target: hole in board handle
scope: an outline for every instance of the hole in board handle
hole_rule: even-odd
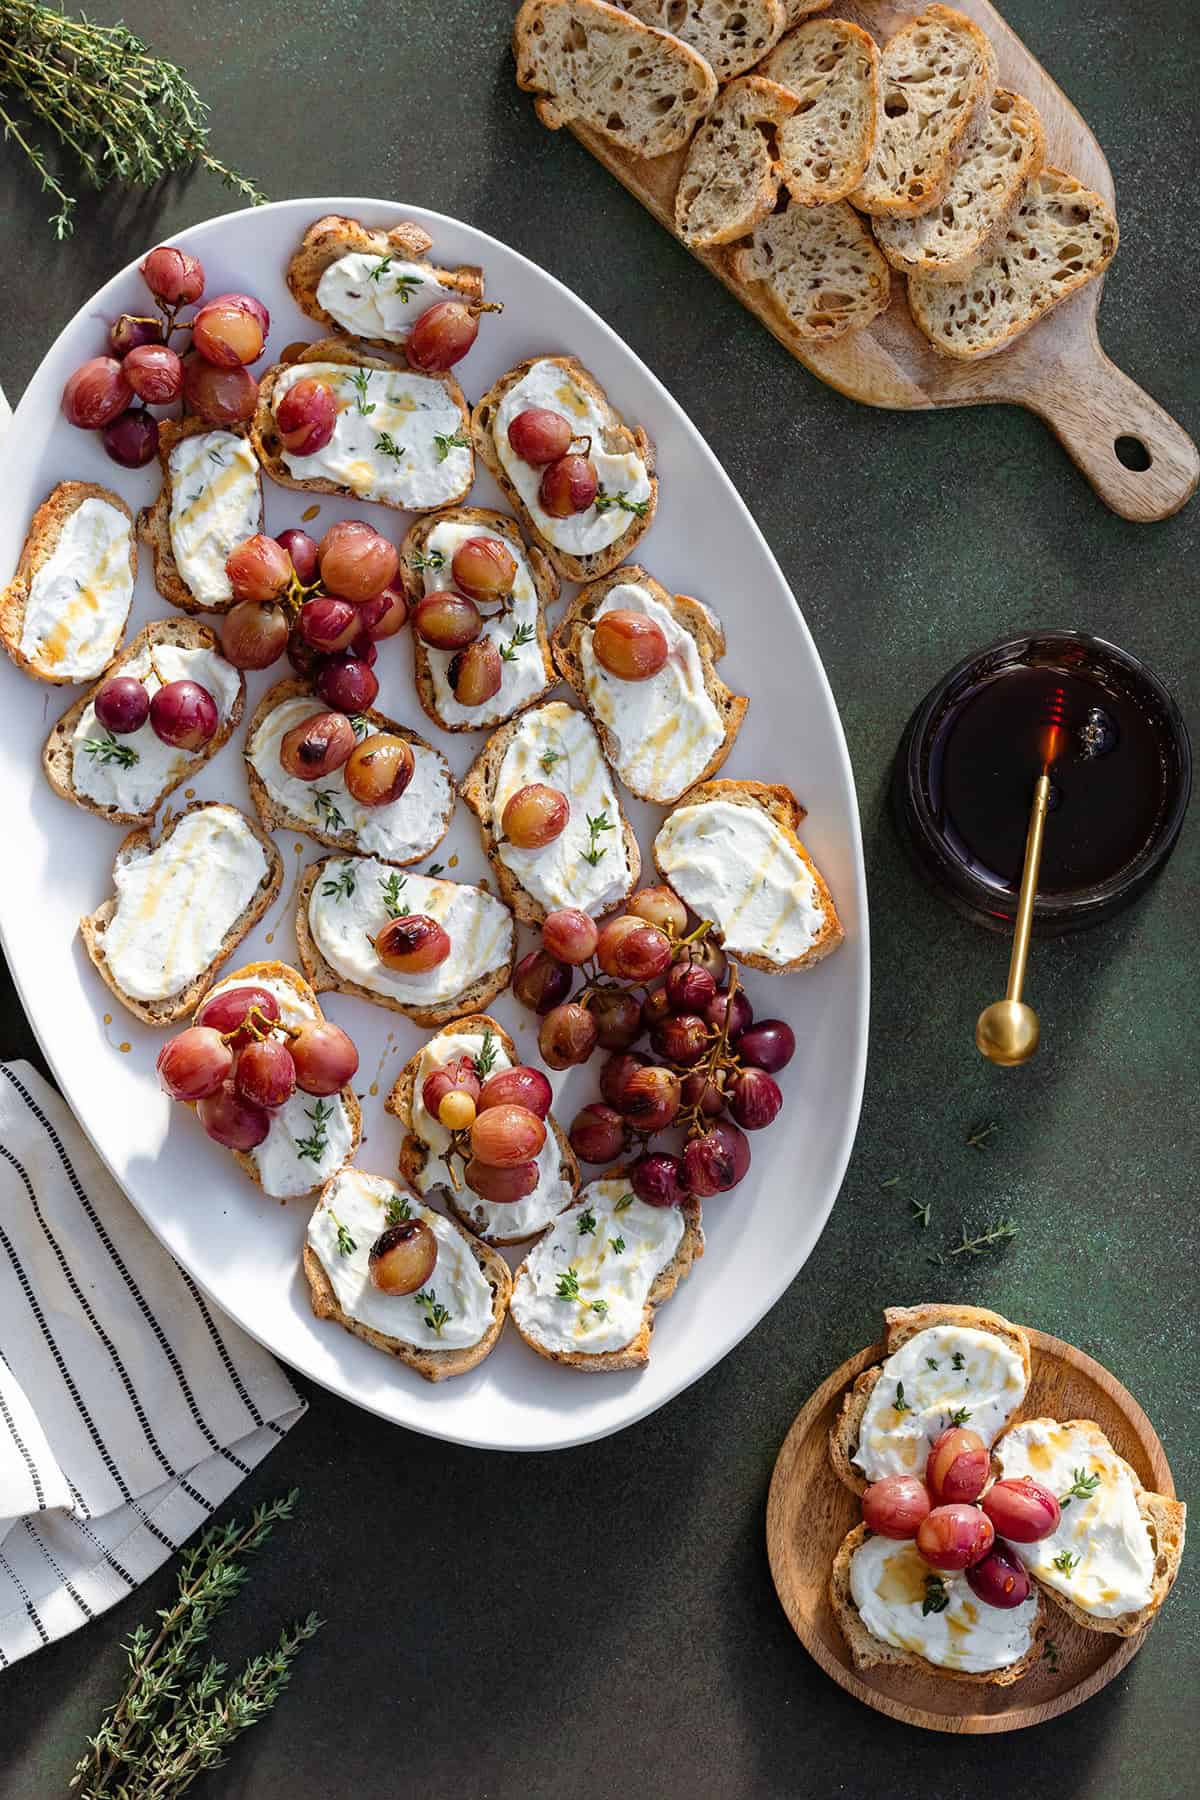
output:
[[[1150,468],[1153,460],[1149,448],[1140,438],[1129,435],[1120,435],[1114,441],[1113,448],[1118,461],[1127,469],[1133,472],[1144,472]]]

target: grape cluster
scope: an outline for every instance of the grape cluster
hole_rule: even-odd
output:
[[[524,1065],[487,1073],[482,1059],[463,1054],[426,1077],[421,1096],[425,1109],[451,1133],[451,1142],[443,1158],[453,1187],[463,1183],[482,1199],[495,1204],[514,1204],[535,1190],[539,1177],[537,1158],[546,1141],[546,1123],[552,1097],[550,1083],[541,1071]]]
[[[450,562],[451,585],[429,591],[417,602],[413,615],[414,632],[426,646],[451,653],[446,669],[446,679],[456,699],[467,708],[483,705],[500,690],[503,672],[502,654],[493,636],[483,634],[485,621],[498,619],[510,610],[517,563],[508,545],[500,538],[479,534],[460,543]]]
[[[990,1606],[1009,1610],[1021,1604],[1031,1592],[1030,1578],[1010,1544],[1039,1541],[1055,1532],[1061,1515],[1060,1502],[1052,1492],[1029,1477],[998,1481],[984,1494],[990,1470],[990,1454],[981,1436],[963,1426],[950,1426],[930,1446],[924,1477],[891,1474],[868,1487],[863,1497],[863,1521],[871,1532],[893,1540],[915,1539],[917,1552],[935,1574],[963,1571],[975,1596]]]
[[[82,429],[101,430],[106,453],[123,467],[141,467],[151,460],[158,449],[159,423],[149,407],[169,405],[182,398],[184,410],[219,428],[241,423],[252,417],[258,398],[258,383],[247,367],[262,355],[270,325],[268,309],[254,296],[228,292],[206,301],[189,321],[179,321],[179,308],[200,301],[206,283],[201,261],[176,247],[162,245],[145,257],[140,269],[155,306],[155,315],[122,314],[109,326],[107,354],[91,358],[72,373],[63,389],[62,410],[70,423]],[[191,350],[182,355],[169,344],[174,332],[191,330]]]
[[[351,1038],[334,1023],[319,1018],[291,1028],[282,1020],[277,996],[267,987],[249,985],[223,991],[202,1003],[193,1025],[165,1043],[156,1065],[161,1087],[173,1100],[196,1103],[199,1119],[209,1137],[230,1149],[249,1152],[268,1136],[271,1113],[285,1105],[297,1089],[312,1096],[327,1097],[339,1092],[358,1070],[358,1054]]]

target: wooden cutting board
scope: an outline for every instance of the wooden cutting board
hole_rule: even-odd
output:
[[[1102,283],[1094,282],[1062,305],[1006,351],[971,365],[937,355],[910,319],[902,276],[893,274],[893,305],[867,329],[824,343],[801,339],[732,274],[721,252],[697,252],[699,258],[807,368],[848,397],[878,407],[921,410],[985,403],[1019,403],[1047,422],[1104,502],[1122,517],[1141,522],[1165,519],[1184,505],[1197,488],[1200,466],[1196,445],[1170,415],[1106,357],[1098,338],[1097,319]],[[1114,202],[1112,173],[1095,137],[1078,112],[988,0],[957,0],[958,7],[988,32],[997,52],[1001,84],[1027,96],[1038,108],[1047,132],[1048,160]],[[673,199],[685,153],[650,160],[631,157],[582,126],[574,134],[668,229],[673,229]],[[836,3],[830,13],[858,21],[882,42],[920,9],[918,5]]]

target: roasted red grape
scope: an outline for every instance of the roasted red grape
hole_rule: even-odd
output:
[[[273,1110],[285,1104],[296,1089],[296,1070],[290,1051],[285,1043],[273,1036],[248,1044],[239,1054],[234,1075],[234,1086],[242,1099],[268,1110]]]
[[[239,669],[261,669],[270,666],[282,655],[288,643],[289,627],[286,615],[279,606],[255,601],[243,601],[233,606],[221,620],[220,633],[223,652],[228,660]]]
[[[121,364],[123,374],[136,395],[148,405],[169,405],[179,398],[183,384],[183,364],[177,353],[166,345],[149,343],[132,349]]]
[[[543,1016],[567,997],[572,986],[572,974],[569,968],[553,959],[544,950],[538,949],[529,953],[517,963],[512,980],[512,991],[521,1004]]]
[[[1022,1604],[1031,1594],[1031,1580],[1015,1552],[1003,1541],[997,1540],[988,1554],[967,1569],[966,1580],[973,1593],[986,1604],[1001,1609],[1012,1609]]]
[[[357,1070],[359,1059],[353,1042],[343,1030],[327,1019],[302,1023],[290,1041],[290,1050],[296,1069],[297,1084],[307,1094],[324,1097],[334,1094],[350,1081]]]
[[[519,849],[542,849],[557,839],[566,827],[570,809],[567,796],[557,789],[541,783],[530,783],[514,791],[506,801],[501,818],[501,828],[504,838]]]
[[[247,421],[253,416],[258,400],[258,382],[245,367],[219,368],[194,353],[184,357],[184,402],[186,410],[213,426],[224,427]]]
[[[626,1093],[630,1079],[636,1072],[649,1066],[648,1059],[639,1053],[620,1053],[609,1057],[601,1069],[599,1082],[601,1093],[605,1101],[619,1112],[624,1112]]]
[[[780,1019],[761,1020],[740,1033],[737,1044],[737,1053],[742,1062],[765,1070],[771,1074],[779,1073],[791,1060],[795,1050],[795,1037],[791,1027]]]
[[[743,1179],[750,1165],[750,1149],[744,1134],[736,1125],[727,1120],[718,1118],[699,1136],[690,1140],[684,1150],[685,1177],[690,1190],[697,1195],[705,1197],[729,1191]]]
[[[106,356],[89,359],[73,372],[63,388],[62,411],[70,424],[83,429],[97,429],[108,424],[128,407],[133,396],[133,391],[123,371],[124,365],[115,358]]]
[[[194,315],[192,340],[195,351],[211,364],[224,368],[249,365],[263,353],[265,334],[261,319],[256,312],[242,305],[238,296],[228,296],[208,302]]]
[[[425,1078],[421,1096],[425,1109],[450,1130],[465,1130],[473,1123],[481,1096],[481,1085],[473,1059],[465,1055],[453,1059],[441,1069],[434,1071]]]
[[[656,885],[637,890],[625,907],[628,913],[641,918],[676,936],[683,934],[687,920],[687,910],[671,889],[663,885]]]
[[[909,1475],[890,1475],[868,1486],[862,1500],[863,1520],[869,1530],[888,1539],[906,1540],[915,1538],[919,1527],[930,1511],[932,1503],[925,1485],[919,1478]]]
[[[700,1061],[709,1045],[711,1033],[705,1021],[695,1014],[672,1014],[660,1021],[653,1030],[651,1041],[655,1052],[666,1060],[683,1067],[690,1067]]]
[[[373,946],[385,967],[407,974],[423,973],[439,966],[450,954],[451,940],[440,922],[426,915],[411,913],[388,920],[376,935]]]
[[[577,454],[567,454],[546,466],[539,487],[539,497],[542,508],[549,516],[564,518],[586,511],[593,505],[598,488],[598,477],[594,466],[587,457]]]
[[[509,444],[516,455],[531,465],[542,466],[556,461],[566,455],[572,439],[572,429],[566,418],[550,409],[530,407],[517,414],[509,424],[507,433]]]
[[[412,368],[425,372],[447,370],[464,357],[475,342],[479,329],[479,317],[482,311],[500,309],[462,300],[444,300],[427,309],[417,318],[404,345],[405,358]]]
[[[601,1103],[589,1103],[577,1114],[570,1130],[569,1139],[572,1149],[581,1160],[595,1164],[610,1163],[623,1152],[627,1127],[619,1114],[611,1107]]]
[[[684,1078],[681,1089],[682,1106],[687,1109],[697,1109],[704,1117],[715,1117],[726,1109],[726,1096],[722,1086],[702,1071],[696,1071]]]
[[[229,1037],[231,1050],[236,1050],[254,1040],[254,1030],[241,1028],[254,1015],[252,1023],[262,1030],[280,1019],[279,1001],[270,990],[262,986],[248,985],[223,991],[205,1000],[197,1011],[195,1023],[207,1026]]]
[[[672,952],[669,938],[660,928],[638,918],[626,914],[607,921],[600,929],[596,954],[601,969],[610,976],[640,984],[650,982],[661,976],[670,964]]]
[[[133,349],[145,344],[159,344],[163,342],[163,328],[159,319],[123,313],[110,326],[108,338],[110,354],[122,360]]]
[[[551,1084],[540,1070],[524,1065],[518,1065],[509,1069],[495,1072],[487,1077],[479,1091],[478,1108],[483,1111],[497,1105],[512,1104],[521,1106],[544,1121],[549,1113],[552,1097]]]
[[[548,953],[559,961],[574,966],[582,965],[594,954],[598,937],[596,922],[586,913],[574,908],[564,908],[549,913],[543,922],[541,930],[543,944]]]
[[[610,1052],[628,1049],[642,1033],[642,1009],[635,995],[618,989],[601,987],[593,990],[588,996],[586,1003],[596,1023],[598,1047]]]
[[[1051,1535],[1057,1529],[1061,1515],[1060,1502],[1052,1491],[1027,1476],[997,1481],[983,1497],[982,1506],[1000,1536],[1014,1542],[1027,1543],[1039,1541]]]
[[[275,408],[275,427],[284,450],[293,455],[301,457],[313,455],[327,446],[334,434],[338,409],[332,390],[325,382],[313,377],[302,377],[285,391]]]
[[[392,1296],[403,1296],[419,1291],[433,1274],[438,1254],[438,1244],[434,1232],[424,1220],[410,1218],[386,1227],[367,1253],[369,1276],[373,1285],[382,1292]]]
[[[97,720],[108,731],[118,736],[131,734],[142,727],[149,716],[150,698],[142,682],[133,676],[114,676],[102,683],[95,696],[94,705]]]
[[[687,947],[685,954],[689,961],[707,970],[719,987],[725,981],[728,970],[728,964],[723,950],[709,932],[702,938]]]
[[[270,1116],[265,1110],[243,1099],[236,1091],[231,1081],[226,1081],[214,1093],[199,1100],[197,1110],[200,1121],[207,1134],[217,1142],[228,1148],[244,1152],[252,1150],[264,1141],[270,1130]]]
[[[372,526],[361,520],[338,521],[329,527],[319,544],[319,559],[322,580],[329,591],[351,601],[365,601],[380,593],[395,577],[398,567],[398,554],[395,546]]]
[[[641,1024],[645,1030],[652,1031],[665,1019],[671,1015],[672,1009],[669,995],[665,986],[661,985],[648,991],[645,995],[640,1008]]]
[[[413,614],[414,630],[424,643],[439,649],[450,650],[462,649],[479,637],[483,622],[479,609],[473,601],[450,590],[437,590],[419,600]]]
[[[401,797],[411,782],[415,766],[412,748],[406,740],[394,733],[372,733],[357,744],[345,766],[344,778],[349,792],[362,805],[372,807],[392,804]]]
[[[702,1012],[716,994],[716,983],[707,969],[686,959],[673,964],[667,972],[665,987],[672,1008],[675,1012],[694,1014]]]
[[[366,661],[353,657],[336,657],[324,662],[315,676],[314,685],[317,695],[329,705],[345,713],[363,713],[373,705],[379,691],[378,679]]]
[[[342,711],[327,711],[309,717],[290,729],[283,737],[280,744],[280,761],[285,772],[299,779],[311,781],[326,777],[344,766],[355,747],[356,735],[348,717]]]
[[[614,609],[599,618],[593,630],[592,643],[594,654],[603,667],[620,680],[635,682],[650,679],[662,669],[668,657],[668,644],[662,628],[644,613],[628,609]]]
[[[243,293],[227,292],[211,297],[206,304],[218,305],[227,304],[254,316],[258,321],[265,340],[270,328],[270,317],[268,309],[262,301],[253,296]]]
[[[309,533],[298,527],[290,527],[279,533],[276,540],[287,552],[299,581],[306,586],[311,586],[316,578],[318,570],[318,545]]]
[[[361,626],[358,610],[350,601],[322,594],[306,600],[300,608],[296,621],[297,629],[307,642],[322,653],[329,654],[346,649],[356,636]]]
[[[546,1142],[546,1125],[537,1115],[517,1104],[502,1104],[478,1113],[471,1130],[471,1147],[474,1159],[490,1167],[510,1168],[537,1157]]]
[[[926,1465],[926,1483],[935,1504],[975,1502],[986,1484],[990,1470],[990,1456],[983,1439],[975,1432],[963,1427],[952,1427],[942,1432],[930,1447]]]
[[[634,1162],[630,1171],[630,1184],[636,1196],[645,1203],[663,1208],[681,1205],[688,1196],[682,1161],[670,1153],[654,1152],[642,1155]]]
[[[681,1105],[681,1086],[679,1078],[670,1070],[657,1065],[649,1065],[633,1070],[623,1082],[620,1099],[613,1104],[638,1131],[651,1133],[663,1130],[673,1123]]]
[[[727,1016],[729,1025],[727,1036],[730,1043],[736,1044],[741,1034],[753,1023],[753,1010],[742,989],[738,988],[731,994],[726,991],[717,992],[704,1010],[708,1023],[718,1030],[726,1024]]]
[[[493,1204],[514,1204],[533,1192],[540,1180],[537,1161],[528,1160],[512,1166],[500,1168],[482,1163],[473,1157],[464,1168],[464,1179],[468,1187],[481,1198]]]
[[[591,1012],[579,1003],[569,1001],[555,1007],[545,1016],[539,1029],[538,1042],[542,1058],[551,1069],[560,1070],[579,1065],[589,1058],[597,1043],[597,1027]]]
[[[783,1102],[782,1091],[771,1075],[756,1067],[747,1067],[733,1077],[729,1085],[729,1110],[736,1123],[745,1130],[760,1130],[771,1124],[781,1110]]]
[[[237,544],[226,559],[226,570],[235,600],[269,601],[278,599],[289,587],[293,574],[291,558],[277,540],[263,533],[257,533]]]
[[[447,668],[447,681],[456,700],[463,706],[476,707],[484,704],[499,692],[503,677],[503,663],[495,641],[489,636],[482,635],[465,649],[454,654]]]
[[[122,412],[103,428],[101,435],[103,445],[110,458],[122,467],[133,468],[143,467],[156,455],[159,444],[159,425],[157,420],[143,408],[138,407]]]
[[[140,266],[140,271],[151,293],[170,307],[194,303],[204,292],[204,272],[200,260],[173,246],[160,246],[149,253]]]
[[[218,728],[219,716],[213,696],[198,683],[188,680],[177,680],[160,687],[151,698],[149,712],[151,727],[160,740],[173,747],[194,751],[200,749],[210,741]]]
[[[499,537],[479,535],[465,540],[454,552],[451,563],[451,574],[457,591],[482,604],[499,604],[510,595],[517,571],[517,563],[507,544]]]
[[[991,1521],[978,1507],[962,1503],[935,1506],[917,1528],[916,1540],[918,1552],[931,1567],[945,1571],[959,1571],[967,1568],[984,1557],[992,1547],[995,1534]]]
[[[173,1100],[186,1102],[199,1100],[216,1093],[231,1072],[235,1055],[218,1031],[210,1027],[194,1025],[168,1041],[159,1053],[156,1066],[161,1087]]]
[[[408,604],[402,589],[394,582],[386,585],[379,594],[360,606],[360,615],[364,626],[373,640],[383,640],[395,635],[403,628],[408,618]]]

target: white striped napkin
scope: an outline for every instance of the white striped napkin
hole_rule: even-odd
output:
[[[214,1310],[142,1222],[107,1173],[60,1097],[25,1063],[0,1064],[0,1668],[68,1633],[126,1596],[177,1549],[301,1416],[306,1406],[270,1355]]]

